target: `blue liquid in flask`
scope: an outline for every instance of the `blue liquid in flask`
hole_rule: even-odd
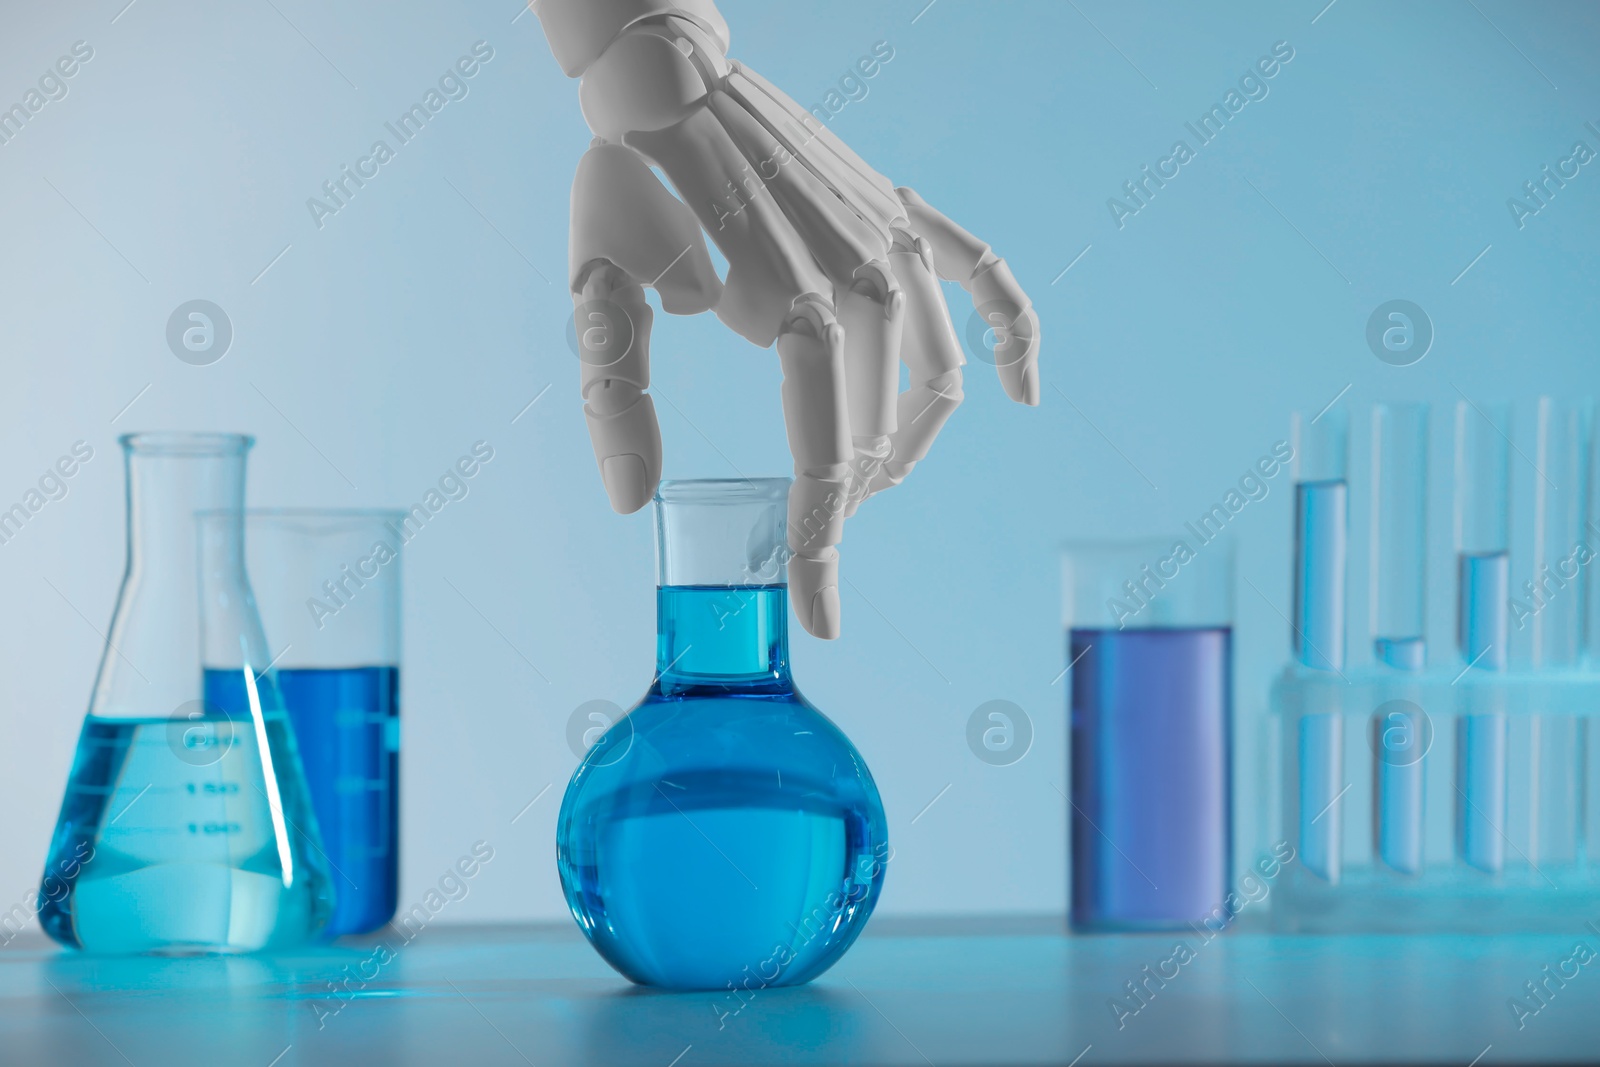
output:
[[[1082,930],[1178,929],[1211,918],[1226,896],[1231,854],[1230,763],[1231,705],[1230,685],[1231,629],[1221,628],[1071,629],[1068,662],[1075,663],[1071,677],[1071,854],[1073,869],[1070,922]]]
[[[62,944],[100,952],[248,951],[301,940],[324,923],[332,902],[324,868],[303,835],[314,825],[299,773],[282,773],[278,765],[297,758],[287,719],[269,692],[259,698],[255,715],[241,671],[205,671],[206,708],[192,717],[113,718],[89,716],[84,723],[40,891],[42,929]]]
[[[677,989],[759,988],[804,983],[831,966],[857,937],[878,900],[888,856],[886,822],[871,774],[846,736],[795,691],[788,669],[785,586],[665,586],[658,590],[658,675],[645,699],[592,746],[570,782],[558,820],[558,867],[576,921],[603,957],[624,976],[641,984]]]
[[[398,766],[399,760],[398,669],[390,666],[336,669],[279,669],[276,681],[292,723],[322,841],[322,847],[335,887],[335,906],[324,932],[326,936],[371,932],[391,920],[397,905],[398,855]]]

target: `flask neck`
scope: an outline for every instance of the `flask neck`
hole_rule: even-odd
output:
[[[90,703],[91,716],[167,716],[195,700],[202,666],[231,667],[242,663],[265,664],[264,647],[242,566],[242,515],[247,437],[223,434],[132,434],[122,438],[127,476],[127,563]]]
[[[657,688],[668,696],[702,688],[783,690],[790,687],[787,622],[787,590],[783,584],[722,586],[660,586],[658,592]]]
[[[671,696],[700,688],[723,693],[733,690],[786,691],[790,688],[787,631],[787,593],[783,575],[788,479],[675,480],[661,483],[655,501],[659,560],[657,691]]]
[[[231,513],[235,518],[226,524],[222,538],[227,548],[236,551],[242,547],[242,512],[244,501],[245,454],[241,451],[235,454],[193,455],[163,453],[143,454],[130,449],[127,456],[127,521],[129,572],[194,582],[197,562],[197,516],[207,513]]]

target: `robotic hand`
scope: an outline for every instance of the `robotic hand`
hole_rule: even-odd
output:
[[[1016,402],[1038,405],[1039,323],[1027,297],[1002,259],[907,188],[894,188],[810,114],[760,76],[727,57],[729,29],[711,0],[532,0],[553,52],[567,75],[580,78],[580,104],[595,139],[577,168],[571,202],[570,264],[586,417],[605,489],[616,512],[631,513],[650,501],[660,476],[662,447],[656,413],[649,395],[648,343],[652,314],[642,288],[654,287],[665,311],[686,315],[713,309],[726,325],[759,347],[777,346],[783,374],[782,402],[795,471],[788,512],[789,583],[797,617],[810,633],[826,639],[839,636],[838,551],[844,521],[866,497],[904,480],[962,399],[962,353],[935,277],[961,283],[997,338],[996,361],[1003,388]],[[702,232],[709,233],[729,264],[725,284],[712,267]],[[909,370],[909,388],[896,398],[899,359]],[[654,176],[653,163],[673,182],[676,198]]]

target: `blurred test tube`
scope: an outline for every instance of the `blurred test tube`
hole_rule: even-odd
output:
[[[1373,487],[1373,541],[1374,563],[1371,573],[1372,626],[1376,660],[1401,670],[1421,670],[1425,665],[1426,524],[1429,410],[1427,404],[1380,404],[1374,408]]]
[[[1345,662],[1345,588],[1348,548],[1348,455],[1349,419],[1346,409],[1327,409],[1310,418],[1298,411],[1293,420],[1296,489],[1293,630],[1295,656],[1301,665],[1314,670],[1342,672]],[[1343,735],[1341,714],[1337,709],[1306,714],[1300,720],[1299,756],[1301,860],[1306,869],[1330,881],[1339,881],[1343,819],[1338,802],[1347,786],[1343,774]]]
[[[1479,405],[1463,400],[1456,409],[1456,539],[1459,571],[1458,636],[1460,652],[1469,670],[1504,671],[1508,662],[1510,405],[1505,402]],[[1504,830],[1507,806],[1507,716],[1500,704],[1502,695],[1498,689],[1464,694],[1464,699],[1475,708],[1459,718],[1457,738],[1457,844],[1462,860],[1482,870],[1497,873],[1504,865]]]
[[[1518,628],[1531,624],[1533,632],[1533,663],[1538,668],[1569,668],[1579,663],[1582,642],[1581,547],[1584,541],[1584,477],[1589,415],[1587,402],[1567,403],[1544,397],[1539,402],[1535,545],[1534,576],[1522,584],[1516,610]]]
[[[1591,426],[1589,449],[1586,461],[1587,470],[1585,516],[1582,533],[1584,544],[1592,555],[1584,566],[1587,573],[1583,600],[1587,606],[1584,626],[1587,661],[1592,668],[1600,668],[1600,427],[1598,418]],[[1590,800],[1600,812],[1600,782],[1590,793]],[[1600,842],[1600,813],[1590,824],[1591,830]],[[1600,859],[1600,847],[1593,854]],[[1591,412],[1600,417],[1600,408]]]
[[[1376,660],[1398,671],[1419,672],[1425,667],[1426,533],[1429,407],[1425,404],[1380,404],[1374,408],[1372,477],[1373,483],[1373,561],[1371,569],[1372,630]],[[1422,866],[1423,780],[1422,744],[1432,734],[1417,713],[1385,705],[1390,709],[1376,723],[1376,821],[1379,856],[1390,868],[1406,873],[1417,873]]]
[[[1566,401],[1545,397],[1539,401],[1533,577],[1525,581],[1510,601],[1515,627],[1532,629],[1532,661],[1536,670],[1571,670],[1581,662],[1583,639],[1583,569],[1588,547],[1585,526],[1587,454],[1591,406],[1588,401]],[[1519,833],[1526,824],[1528,863],[1575,860],[1582,831],[1584,733],[1582,720],[1568,712],[1537,709],[1528,722],[1528,790],[1531,794],[1524,813],[1514,806]]]
[[[1348,454],[1349,420],[1345,409],[1334,409],[1310,419],[1296,412],[1293,428],[1296,482],[1294,624],[1295,653],[1300,664],[1319,670],[1342,671],[1345,664],[1345,583],[1348,543]]]
[[[1585,770],[1585,796],[1583,853],[1589,865],[1600,864],[1600,716],[1593,714],[1584,717],[1582,728],[1584,733],[1580,749]],[[1592,432],[1588,460],[1586,516],[1583,532],[1585,545],[1591,553],[1600,553],[1600,432]],[[1587,572],[1585,595],[1587,610],[1585,625],[1587,661],[1590,669],[1600,669],[1600,557],[1590,556],[1585,566]]]

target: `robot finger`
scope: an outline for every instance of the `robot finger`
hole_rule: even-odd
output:
[[[889,440],[890,454],[866,487],[868,496],[900,483],[927,453],[946,421],[963,400],[961,367],[964,361],[934,270],[932,250],[927,241],[906,232],[897,234],[895,250],[890,257],[896,277],[906,299],[905,328],[899,355],[908,369],[909,387],[897,398],[896,429]]]
[[[782,398],[789,444],[794,458],[795,479],[790,492],[788,522],[790,595],[797,617],[807,631],[826,640],[838,637],[840,630],[837,551],[851,494],[851,440],[844,357],[845,338],[830,304],[818,294],[806,294],[798,300],[776,339],[783,372]]]
[[[958,283],[971,294],[976,309],[1000,340],[995,351],[997,367],[1003,387],[1011,399],[1035,407],[1039,402],[1038,358],[1040,347],[1039,321],[1029,299],[1003,259],[999,258],[987,245],[927,204],[915,191],[903,187],[897,191],[907,210],[911,229],[928,240],[938,276]]]

